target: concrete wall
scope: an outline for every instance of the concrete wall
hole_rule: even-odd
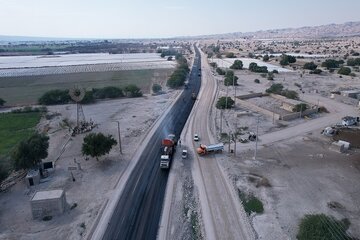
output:
[[[304,110],[301,114],[300,112],[292,113],[280,116],[280,119],[286,121],[292,120],[298,118],[300,118],[300,113],[301,115],[301,116],[305,116],[319,112],[317,108],[314,109],[307,109],[305,112]]]
[[[31,203],[31,207],[33,219],[41,219],[46,216],[54,216],[62,214],[66,209],[67,204],[66,203],[66,199],[65,194],[64,192],[60,198],[41,200],[31,200],[30,205]]]
[[[256,97],[268,96],[269,95],[265,93],[261,93],[261,92],[259,93],[254,93],[242,95],[237,96],[238,99],[244,100]]]

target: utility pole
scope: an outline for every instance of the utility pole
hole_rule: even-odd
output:
[[[220,109],[220,134],[222,134],[222,119],[223,111],[224,110]]]
[[[236,158],[236,131],[234,135],[233,134],[234,142],[234,155]]]
[[[256,142],[255,145],[256,143],[254,155],[254,160],[256,160],[257,154],[258,139],[258,131],[259,119],[259,115],[257,118],[256,136],[256,140],[255,138]]]
[[[235,78],[235,72],[233,76],[233,81],[234,95],[234,106],[236,106],[236,93]]]
[[[118,130],[118,134],[119,146],[120,152],[122,155],[122,149],[121,140],[120,129],[120,125],[119,121],[115,121],[117,122]]]
[[[230,154],[230,150],[231,146],[230,148],[231,142],[231,131],[229,131],[229,142],[228,151]]]

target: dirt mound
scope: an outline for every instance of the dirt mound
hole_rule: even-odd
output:
[[[338,134],[334,136],[334,140],[341,140],[349,142],[352,147],[355,147],[360,148],[360,129],[339,129]]]

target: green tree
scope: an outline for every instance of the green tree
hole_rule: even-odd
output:
[[[16,147],[14,151],[12,152],[11,157],[14,163],[15,169],[29,169],[39,165],[42,159],[48,157],[49,137],[43,134],[35,133],[29,138],[19,143]]]
[[[219,75],[225,75],[225,71],[222,69],[218,67],[217,66],[216,71]]]
[[[217,102],[216,104],[216,108],[221,109],[225,109],[225,108],[229,109],[232,108],[235,102],[234,101],[231,97],[220,97]]]
[[[141,92],[140,88],[133,84],[130,84],[124,87],[124,92],[125,92],[127,96],[132,97],[140,97],[142,96],[142,92]]]
[[[230,70],[228,71],[227,71],[225,75],[224,84],[225,86],[234,85],[238,85],[237,83],[238,77],[234,75],[234,72]]]
[[[0,98],[0,106],[3,106],[6,102],[4,99]]]
[[[243,62],[240,60],[235,60],[234,63],[229,67],[232,69],[242,69],[243,67]]]
[[[104,134],[100,133],[90,133],[84,138],[82,146],[82,150],[81,150],[83,155],[94,157],[98,160],[98,157],[102,156],[109,153],[113,146],[117,144],[117,142],[111,135],[105,136]]]
[[[317,67],[317,65],[313,62],[307,62],[309,63],[305,63],[303,67],[305,69],[311,70],[315,70]]]
[[[304,110],[308,109],[308,105],[304,103],[300,103],[296,105],[295,106],[293,109],[294,112],[306,111]]]
[[[296,62],[296,58],[290,55],[283,54],[281,57],[280,64],[283,66],[291,64],[289,63],[294,63]]]
[[[253,72],[262,73],[268,73],[267,67],[265,66],[258,66],[255,62],[251,62],[249,65],[249,70]]]
[[[338,70],[338,74],[345,75],[349,75],[351,73],[351,69],[348,67],[342,67]]]
[[[157,84],[153,84],[152,89],[153,92],[156,93],[160,92],[162,89],[161,85]]]
[[[263,61],[265,62],[269,61],[269,54],[268,56],[267,54],[263,56]]]
[[[277,83],[273,84],[267,89],[266,90],[267,94],[268,93],[280,94],[284,87],[283,86],[281,83]]]
[[[311,214],[307,215],[301,220],[298,233],[296,237],[299,240],[321,240],[319,239],[334,240],[341,239],[348,240],[353,239],[347,235],[346,231],[349,227],[350,223],[346,219],[339,221],[334,218],[330,216],[327,216],[323,214],[316,214],[312,215]],[[336,231],[333,230],[336,229]]]

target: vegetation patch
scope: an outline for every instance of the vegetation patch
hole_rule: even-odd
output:
[[[144,69],[142,70],[130,70],[116,71],[96,72],[74,73],[34,76],[2,77],[0,83],[0,96],[6,101],[5,106],[29,104],[36,104],[41,96],[42,96],[47,92],[58,89],[62,91],[70,89],[77,85],[85,87],[89,91],[92,89],[100,89],[110,86],[122,89],[129,84],[134,84],[140,88],[143,93],[149,93],[152,85],[152,81],[156,75],[159,80],[165,82],[168,76],[173,72],[173,69]],[[62,99],[67,98],[66,92],[65,94]],[[65,103],[65,100],[60,101]]]
[[[254,212],[260,214],[264,212],[264,210],[262,202],[252,194],[247,194],[243,192],[241,192],[238,188],[238,195],[243,205],[245,212],[249,215]]]
[[[307,215],[301,220],[298,233],[296,237],[299,240],[317,240],[321,239],[332,240],[342,239],[351,240],[352,238],[346,234],[346,230],[350,227],[350,223],[348,219],[344,219],[339,221],[334,218],[334,217],[323,214],[311,214]]]

